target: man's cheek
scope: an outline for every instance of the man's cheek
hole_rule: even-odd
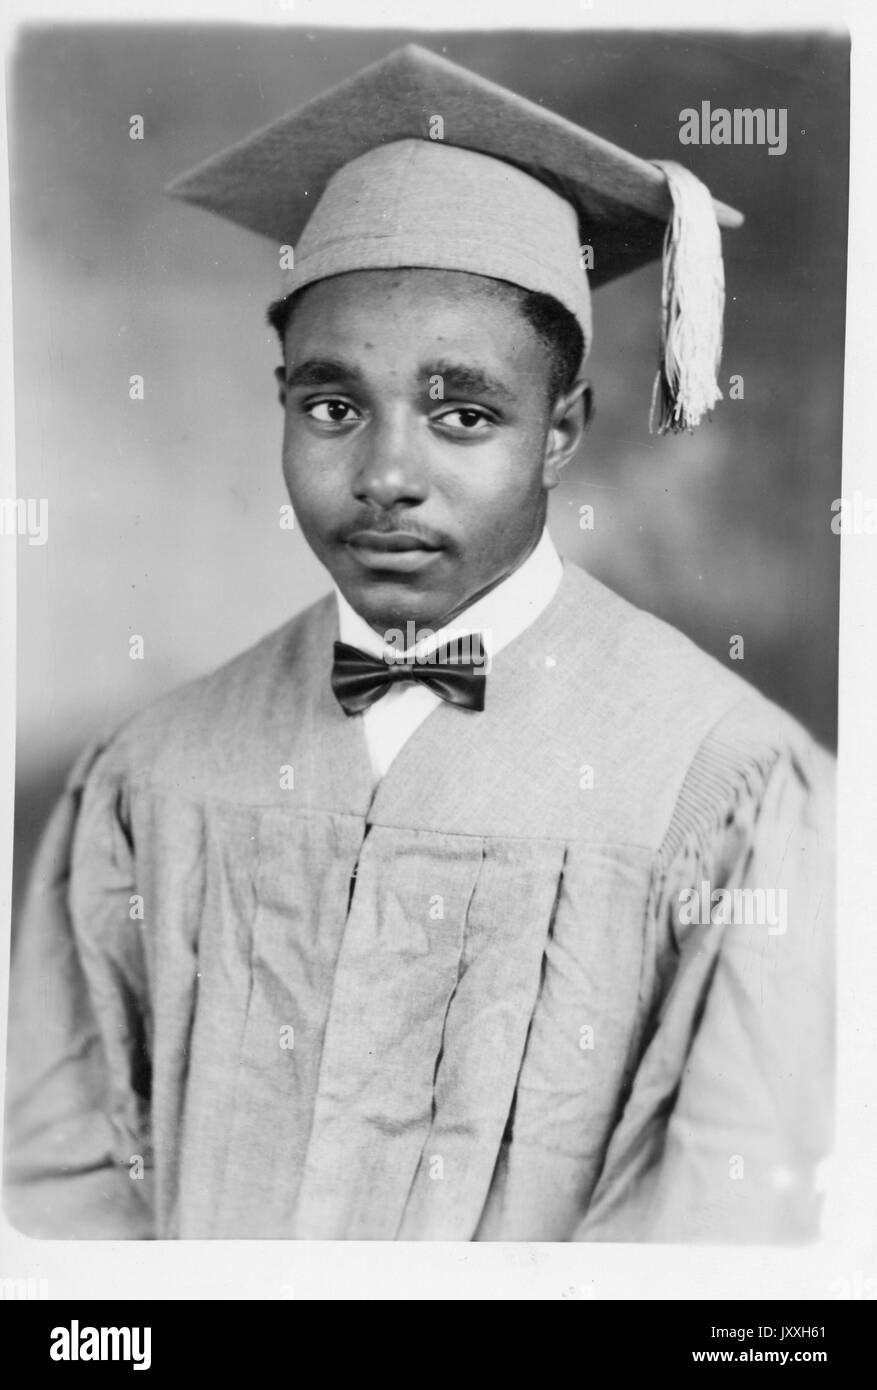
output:
[[[320,472],[316,463],[299,455],[293,463],[291,459],[284,467],[284,477],[292,506],[303,529],[308,528],[327,532],[338,520],[344,499],[337,489],[327,486],[327,480]]]
[[[303,534],[311,547],[321,554],[325,554],[332,544],[332,523],[338,519],[331,517],[327,518],[321,509],[314,509],[308,505],[302,505],[299,511],[293,502],[294,510]]]
[[[324,508],[315,503],[312,491],[302,486],[300,478],[286,473],[285,477],[289,499],[292,506],[296,526],[301,532],[308,545],[319,554],[325,549],[326,542],[324,538],[328,529]]]

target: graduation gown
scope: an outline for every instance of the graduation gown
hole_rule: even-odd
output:
[[[832,762],[788,716],[677,633],[568,564],[558,591],[541,618],[494,658],[483,714],[441,704],[415,732],[374,790],[360,717],[345,717],[328,684],[337,612],[330,595],[228,665],[159,701],[78,762],[43,839],[19,935],[12,1002],[7,1212],[30,1235],[147,1237],[569,1240],[799,1240],[815,1234],[818,1209],[816,1170],[829,1145]],[[698,919],[690,904],[736,886],[788,904],[767,923]]]

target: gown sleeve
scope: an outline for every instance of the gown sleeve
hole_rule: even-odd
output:
[[[10,992],[4,1205],[11,1223],[29,1236],[59,1238],[150,1238],[153,1233],[150,1160],[148,1149],[148,1016],[145,964],[131,842],[125,826],[123,783],[103,771],[99,748],[91,747],[79,758],[42,837],[15,938]]]
[[[834,761],[791,721],[767,746],[756,747],[743,710],[711,732],[689,772],[655,870],[651,926],[665,983],[649,1037],[606,1158],[600,1182],[575,1238],[597,1240],[786,1243],[815,1239],[819,1231],[821,1171],[831,1146],[833,1061],[833,957]]]

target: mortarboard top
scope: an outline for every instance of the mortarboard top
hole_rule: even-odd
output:
[[[688,428],[721,397],[715,377],[720,357],[724,284],[718,228],[742,225],[742,214],[715,200],[688,170],[639,158],[557,114],[412,43],[400,49],[176,179],[165,191],[298,251],[304,234],[310,269],[298,273],[298,284],[364,266],[417,264],[471,270],[555,294],[579,319],[590,347],[589,290],[664,255],[660,430]],[[435,170],[434,206],[395,231],[399,247],[432,243],[432,259],[388,259],[387,209],[428,199]],[[350,241],[351,225],[368,249],[346,260],[326,247],[341,233]],[[470,249],[479,238],[499,249],[499,258],[480,261]],[[581,275],[577,242],[593,248],[593,264]],[[517,275],[516,240],[527,242],[528,265]],[[547,219],[545,264],[540,264],[539,239]],[[443,258],[434,248],[453,246],[456,258]],[[454,175],[462,179],[463,198],[454,198]],[[552,200],[531,179],[553,191]],[[379,241],[385,259],[374,259]]]
[[[659,257],[673,205],[666,178],[656,165],[632,154],[555,113],[416,44],[408,44],[176,179],[166,191],[283,244],[295,244],[331,176],[347,163],[379,145],[408,138],[430,139],[430,117],[442,116],[445,144],[479,151],[519,167],[559,191],[577,210],[583,240],[595,247],[595,263],[588,280],[595,287]],[[713,199],[718,226],[735,229],[743,223],[743,214]]]

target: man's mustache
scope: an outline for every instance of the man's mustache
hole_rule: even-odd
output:
[[[339,534],[342,541],[346,542],[363,532],[368,532],[385,537],[396,535],[403,535],[420,541],[426,546],[433,548],[448,548],[450,542],[447,536],[410,518],[400,516],[368,514],[361,517],[344,527]]]

